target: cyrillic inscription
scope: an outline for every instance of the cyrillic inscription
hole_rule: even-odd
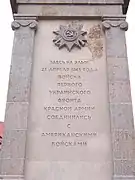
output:
[[[94,61],[89,59],[90,60],[49,60],[49,66],[41,68],[41,72],[48,73],[53,73],[53,75],[56,79],[55,88],[49,86],[48,91],[50,99],[53,99],[53,104],[44,105],[45,116],[46,121],[50,121],[55,122],[64,121],[67,132],[56,132],[49,132],[43,132],[41,136],[47,138],[51,138],[50,142],[50,146],[54,148],[67,147],[67,148],[79,146],[80,147],[86,147],[88,144],[87,138],[92,138],[97,136],[97,132],[68,132],[68,130],[73,128],[77,122],[83,122],[92,121],[92,115],[96,109],[95,105],[90,103],[86,104],[84,98],[90,99],[93,94],[92,89],[91,89],[85,85],[85,81],[89,81],[85,77],[87,73],[90,74],[98,72],[98,67],[94,67]],[[53,140],[53,138],[58,138],[57,140]],[[56,103],[58,105],[52,105]],[[66,137],[66,140],[62,139]],[[67,139],[70,138],[70,140]]]
[[[52,114],[51,115],[47,115],[47,119],[51,120],[55,120],[53,119],[58,120],[66,120],[64,119],[69,120],[67,119],[74,120],[91,120],[91,116],[89,115],[74,115],[76,114],[70,115],[62,115],[54,114],[56,115]]]

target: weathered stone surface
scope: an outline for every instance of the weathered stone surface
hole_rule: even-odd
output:
[[[25,151],[26,135],[26,130],[11,130],[13,131],[8,130],[4,132],[3,146],[2,148],[1,157],[4,158],[24,158],[25,156]]]
[[[125,58],[127,57],[126,48],[125,36],[125,32],[119,29],[121,28],[117,27],[112,27],[111,29],[106,31],[107,47],[107,57],[112,57],[117,58],[115,57]]]
[[[109,80],[129,80],[128,64],[127,59],[125,58],[108,58],[107,61],[108,66],[108,70]]]
[[[9,89],[8,94],[7,101],[12,102],[19,102],[23,101],[24,102],[28,102],[29,100],[30,85],[31,77],[32,56],[34,39],[34,31],[33,31],[27,27],[20,27],[20,29],[16,31],[15,32],[14,45],[13,47],[12,62],[10,74],[9,83]]]
[[[112,57],[117,58],[115,57],[122,58],[126,58],[127,56],[126,47],[125,34],[124,30],[125,32],[128,28],[128,24],[129,23],[125,22],[124,17],[118,19],[116,18],[110,17],[110,19],[109,16],[106,18],[104,18],[103,25],[103,29],[105,30],[106,40],[107,50],[106,48],[107,54],[107,58]]]
[[[27,125],[28,113],[28,108],[29,104],[24,102],[8,102],[6,106],[5,123],[4,121],[6,130],[13,130],[18,129],[22,130],[23,128],[23,130],[27,129]]]
[[[92,58],[95,59],[102,58],[104,49],[104,46],[103,48],[104,43],[103,34],[101,25],[95,25],[93,26],[89,29],[87,41],[88,45],[88,47],[90,50],[92,54]]]
[[[135,175],[135,165],[133,161],[134,160],[115,160],[114,163],[114,173],[115,175],[126,176],[131,176],[131,177]]]
[[[15,175],[19,176],[20,175],[24,175],[24,159],[16,158],[18,159],[12,158],[6,158],[4,159],[0,159],[1,163],[0,167],[1,175]]]
[[[100,178],[101,180],[105,180],[110,179],[111,167],[111,162],[107,162],[103,163],[99,162],[86,162],[82,161],[62,162],[57,161],[49,162],[50,161],[45,162],[41,161],[42,162],[27,162],[26,179],[27,180],[31,180],[35,178],[36,179],[40,178],[41,180],[46,179],[53,180],[66,179],[64,180],[72,179],[76,180],[80,179],[84,179],[89,180],[89,176],[90,178],[98,180],[99,177],[98,177],[95,175],[100,173]]]
[[[19,14],[29,14],[40,16],[49,17],[53,18],[54,17],[59,17],[60,19],[63,17],[70,17],[74,16],[83,17],[92,17],[94,16],[98,18],[99,16],[103,16],[104,14],[108,14],[112,15],[117,14],[117,15],[122,13],[122,10],[120,5],[114,6],[108,6],[110,5],[102,6],[97,6],[93,5],[91,6],[83,5],[83,9],[81,5],[71,6],[58,5],[54,6],[48,5],[40,5],[40,4],[36,6],[34,5],[33,4],[28,6],[24,4],[22,4],[18,6],[18,10]]]
[[[112,128],[115,129],[115,128],[118,129],[132,130],[134,128],[133,121],[132,105],[133,104],[128,103],[130,104],[125,104],[121,103],[123,104],[110,104],[111,124]]]
[[[133,147],[134,133],[132,130],[118,129],[114,128],[113,132],[112,130],[113,146],[113,158],[116,160],[132,160],[135,158],[134,154],[135,156],[135,148]]]
[[[127,103],[131,102],[131,98],[130,85],[129,81],[110,81],[109,84],[109,90],[110,102],[113,103]]]

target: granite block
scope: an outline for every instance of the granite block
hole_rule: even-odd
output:
[[[135,163],[131,160],[114,160],[114,175],[121,176],[132,176],[130,177],[135,176]]]
[[[25,152],[26,136],[26,130],[11,130],[13,131],[8,130],[4,132],[3,144],[1,152],[1,157],[4,158],[10,158],[14,159],[19,158],[24,158],[25,156]]]
[[[83,9],[81,5],[77,5],[73,6],[70,5],[66,6],[62,4],[60,6],[60,4],[53,6],[48,4],[44,5],[46,4],[41,5],[41,4],[36,5],[30,4],[28,7],[27,4],[22,4],[18,6],[18,10],[19,14],[28,14],[35,15],[35,14],[42,17],[43,16],[52,18],[56,17],[60,17],[58,18],[61,19],[64,17],[71,17],[75,16],[82,17],[90,17],[92,18],[94,16],[98,18],[100,17],[98,16],[103,16],[104,14],[108,14],[112,15],[115,14],[117,15],[122,13],[121,7],[120,5],[114,6],[107,5],[105,6],[100,5],[100,6],[93,5],[91,6],[83,5]]]
[[[133,147],[133,143],[134,137],[132,132],[123,130],[124,131],[120,130],[116,131],[114,129],[113,136],[113,156],[115,160],[121,160],[119,159],[126,160],[133,160],[135,157],[135,148]]]
[[[112,165],[111,162],[103,162],[105,163],[97,162],[92,162],[76,161],[69,162],[67,161],[63,162],[59,161],[48,162],[50,161],[45,162],[41,161],[27,161],[26,164],[26,180],[31,180],[33,179],[38,180],[36,179],[45,180],[43,179],[50,180],[58,180],[62,179],[67,180],[72,179],[76,180],[81,179],[89,180],[90,178],[96,180],[100,179],[101,180],[106,180],[110,178],[112,171],[111,173],[111,169]]]
[[[106,41],[107,47],[106,52],[107,50],[107,57],[112,57],[117,58],[115,57],[126,58],[127,56],[126,46],[125,35],[125,31],[121,30],[120,27],[111,27],[110,29],[106,31]]]
[[[128,67],[128,63],[126,58],[107,58],[108,70],[108,74],[109,80],[129,80],[129,74]]]
[[[23,175],[24,173],[24,159],[16,158],[18,159],[12,158],[8,158],[10,159],[0,159],[1,165],[1,175]]]
[[[132,105],[131,103],[127,104],[123,104],[124,103],[120,104],[110,104],[110,110],[111,120],[111,124],[112,128],[120,129],[131,130],[134,128],[133,121]]]
[[[32,58],[33,46],[34,31],[30,30],[29,27],[26,27],[26,29],[22,27],[20,27],[20,29],[16,31],[15,30],[14,47],[13,45],[12,61],[10,74],[9,83],[9,87],[7,101],[10,102],[19,102],[23,101],[24,102],[28,102],[29,100],[30,85],[31,77]]]
[[[130,86],[130,82],[128,81],[110,81],[109,84],[109,94],[110,102],[113,103],[130,103],[131,101],[131,97]]]
[[[28,112],[28,108],[29,104],[24,102],[7,102],[6,109],[5,120],[4,125],[5,123],[5,130],[12,130],[19,129],[17,130],[21,129],[19,130],[25,129],[23,130],[27,129],[27,124]]]
[[[134,132],[133,130],[117,129],[113,129],[112,132],[112,141],[113,155],[113,159],[116,160],[128,160],[133,161],[131,160],[135,159],[135,153],[134,142],[133,144],[134,140]]]

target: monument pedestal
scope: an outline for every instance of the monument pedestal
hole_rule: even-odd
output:
[[[12,24],[12,28],[15,32],[11,67],[5,121],[5,130],[1,155],[0,172],[2,179],[49,180],[67,180],[71,179],[75,180],[86,179],[98,180],[125,179],[135,179],[134,158],[134,130],[131,99],[125,36],[125,32],[128,28],[122,9],[123,1],[118,0],[105,2],[71,1],[49,1],[19,0],[13,5],[14,17],[14,21]]]

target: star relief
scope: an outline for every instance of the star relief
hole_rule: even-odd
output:
[[[83,26],[81,25],[72,25],[70,24],[66,26],[60,25],[60,26],[58,31],[53,31],[53,32],[56,36],[54,40],[53,41],[55,45],[59,47],[59,49],[64,48],[62,47],[66,47],[69,52],[74,48],[72,47],[78,47],[80,49],[86,45],[84,44],[88,41],[85,39],[85,35],[88,33],[84,31],[82,31]]]

